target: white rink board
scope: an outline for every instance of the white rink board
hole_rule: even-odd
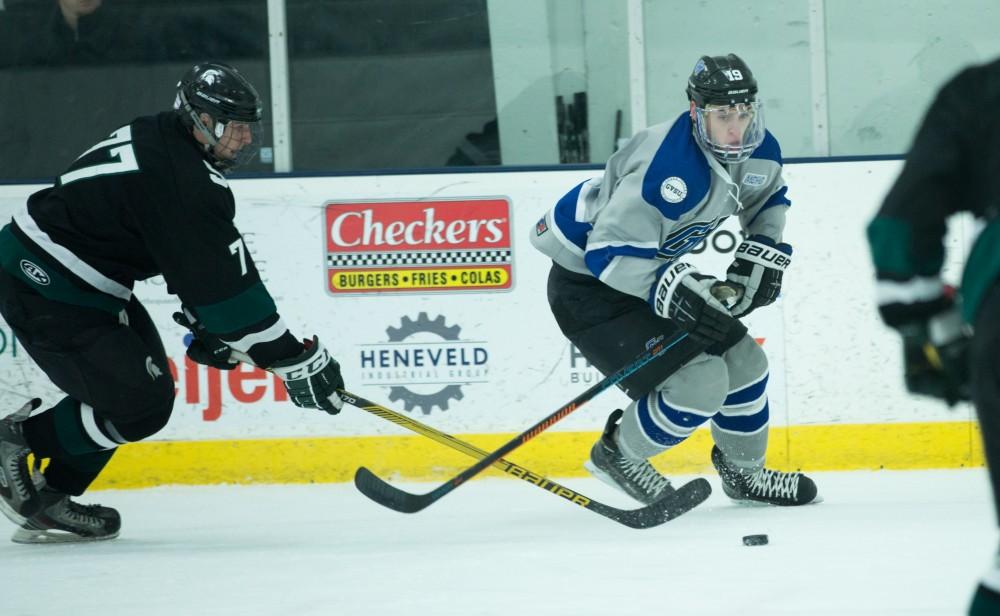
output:
[[[537,219],[569,188],[600,171],[555,171],[232,180],[237,202],[237,222],[287,325],[300,337],[316,333],[340,360],[349,390],[402,412],[404,399],[390,400],[390,381],[407,395],[432,396],[411,411],[437,428],[452,433],[520,432],[601,378],[575,355],[556,327],[544,297],[549,262],[530,247],[529,236]],[[763,340],[771,362],[772,424],[869,423],[970,419],[969,408],[953,414],[936,404],[903,395],[898,340],[876,317],[872,268],[863,230],[900,167],[899,161],[789,165],[785,167],[792,207],[785,239],[795,247],[793,264],[786,276],[783,300],[748,319],[752,335]],[[512,213],[513,287],[507,290],[333,296],[326,290],[325,205],[328,201],[441,200],[488,197],[509,199]],[[353,411],[334,418],[277,401],[274,380],[252,376],[209,378],[205,369],[189,374],[183,366],[183,331],[169,318],[179,302],[166,294],[162,280],[154,279],[135,288],[160,328],[169,357],[180,367],[175,415],[157,440],[257,438],[291,436],[396,434],[400,429]],[[11,341],[10,329],[0,322],[0,408],[10,408],[31,395],[53,402],[61,396]],[[457,365],[405,370],[396,365],[378,370],[364,364],[378,350],[423,349],[424,357],[443,346],[452,348]],[[611,390],[552,429],[595,431],[610,408],[628,401],[621,393]],[[716,245],[694,258],[704,272],[722,275],[731,258],[735,217],[709,238]],[[0,186],[0,220],[6,220],[38,186]],[[961,256],[969,239],[958,234],[951,242]],[[433,324],[441,316],[450,337],[446,340]],[[413,320],[416,328],[406,331],[404,317]],[[418,320],[424,312],[432,324]]]

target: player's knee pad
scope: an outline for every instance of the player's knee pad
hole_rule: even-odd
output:
[[[705,354],[701,354],[680,368],[657,386],[655,393],[679,406],[692,409],[711,416],[722,403],[727,393],[730,380],[726,363],[721,357]]]
[[[768,360],[763,348],[750,336],[748,335],[728,350],[722,357],[727,366],[729,383],[727,393],[739,390],[766,377],[768,373]]]
[[[769,408],[766,392],[769,374],[767,358],[763,351],[753,339],[748,336],[732,348],[733,354],[726,353],[726,359],[730,380],[727,394],[718,414],[713,420],[715,427],[734,434],[751,434],[759,432],[767,426],[769,419]]]
[[[128,416],[112,419],[113,423],[123,437],[131,442],[142,440],[153,435],[165,427],[171,415],[173,407],[175,394],[172,381],[168,381],[170,387],[156,387],[145,391],[141,402],[131,409],[132,411]]]

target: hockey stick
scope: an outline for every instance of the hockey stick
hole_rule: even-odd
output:
[[[443,497],[501,459],[505,455],[537,436],[603,391],[619,383],[688,337],[687,332],[681,331],[667,340],[661,340],[630,363],[597,383],[534,425],[456,476],[426,494],[414,494],[392,486],[363,466],[358,469],[355,476],[355,486],[365,495],[382,505],[400,512],[411,513],[420,511]],[[700,494],[705,489],[707,498],[708,483],[703,479],[697,479],[682,487]]]
[[[631,510],[620,509],[603,504],[558,483],[502,458],[497,458],[491,465],[510,475],[523,480],[586,509],[629,527],[637,529],[651,528],[671,520],[688,511],[709,497],[711,489],[707,481],[699,478],[684,485],[672,494],[646,506]],[[475,458],[482,459],[489,457],[489,453],[473,445],[346,391],[340,391],[340,396],[345,402]]]
[[[628,527],[638,529],[650,528],[667,522],[685,513],[707,499],[711,491],[710,485],[703,479],[696,479],[682,486],[672,494],[646,506],[635,509],[620,509],[601,503],[558,483],[502,458],[497,458],[493,466],[512,476],[523,480],[566,500]],[[489,453],[473,445],[347,391],[338,390],[339,397],[348,404],[427,437],[436,442],[478,459],[486,458]],[[234,349],[232,356],[245,364],[254,365],[250,357]]]

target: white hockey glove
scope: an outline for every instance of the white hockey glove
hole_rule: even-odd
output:
[[[659,316],[673,320],[693,338],[709,346],[712,354],[720,354],[745,336],[747,330],[713,294],[713,287],[719,287],[719,291],[728,286],[711,276],[703,275],[691,264],[680,262],[671,265],[662,273],[656,287],[654,310]]]
[[[742,317],[756,309],[773,303],[779,295],[781,287],[783,274],[791,263],[792,247],[786,243],[776,243],[771,239],[762,235],[751,235],[737,247],[735,258],[727,271],[727,281],[742,290],[742,297],[731,309],[732,316]]]
[[[311,340],[304,340],[306,347],[303,353],[296,357],[274,363],[268,369],[282,379],[292,402],[300,407],[321,409],[331,414],[338,414],[344,404],[336,391],[345,387],[339,365],[330,355],[315,335]]]

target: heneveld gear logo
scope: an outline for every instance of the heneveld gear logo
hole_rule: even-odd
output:
[[[459,385],[447,385],[436,393],[428,394],[419,394],[401,386],[394,386],[390,388],[389,399],[394,402],[402,400],[406,411],[410,411],[417,407],[427,416],[435,406],[448,411],[450,400],[461,400],[464,396]],[[445,325],[445,319],[443,315],[439,315],[431,322],[426,312],[420,312],[415,322],[407,316],[402,317],[400,327],[396,328],[389,326],[386,331],[389,340],[393,342],[402,341],[419,332],[427,332],[438,335],[445,340],[458,340],[461,329],[458,325],[449,327]]]
[[[430,414],[434,408],[449,410],[451,402],[463,399],[462,386],[477,382],[484,382],[488,374],[488,352],[483,342],[460,339],[461,327],[447,324],[442,314],[431,319],[426,312],[420,312],[416,319],[403,316],[398,327],[389,326],[386,330],[388,342],[365,345],[361,352],[361,362],[363,382],[370,385],[381,385],[390,387],[389,399],[394,402],[401,401],[407,412],[419,408],[423,414]]]

